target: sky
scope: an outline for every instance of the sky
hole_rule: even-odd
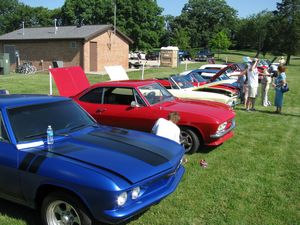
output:
[[[276,2],[282,2],[278,0],[226,0],[227,4],[238,11],[238,16],[241,18],[245,18],[251,15],[256,14],[264,10],[272,11],[276,9]],[[179,16],[184,5],[189,0],[157,0],[158,5],[164,9],[163,15],[169,14],[175,16]],[[33,7],[42,6],[50,9],[59,8],[64,4],[64,0],[18,0],[24,3]]]

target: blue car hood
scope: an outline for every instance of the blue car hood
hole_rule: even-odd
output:
[[[54,144],[52,149],[48,151],[66,158],[93,166],[101,170],[105,170],[118,175],[131,182],[135,183],[177,166],[177,165],[184,153],[183,147],[174,142],[151,134],[135,131],[109,127],[104,127],[82,134],[68,137]]]

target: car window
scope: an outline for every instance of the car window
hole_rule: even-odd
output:
[[[54,131],[54,134],[71,132],[73,130],[88,126],[91,126],[95,124],[95,121],[76,103],[70,100],[56,102],[34,105],[25,106],[13,108],[7,110],[12,129],[16,138],[18,142],[22,141],[26,141],[33,140],[39,138],[45,138],[48,125],[51,125]]]
[[[104,104],[124,105],[130,105],[132,101],[135,101],[133,90],[132,88],[114,87],[107,87],[109,88],[105,88],[104,97]]]
[[[146,104],[142,98],[141,97],[135,89],[134,91],[135,101],[137,102],[139,106],[146,106]]]
[[[175,89],[181,89],[190,88],[194,86],[184,77],[186,76],[172,76],[168,79],[170,79],[170,82],[172,82],[172,87]]]
[[[188,74],[184,76],[187,81],[192,82],[197,82],[192,75],[193,74]]]
[[[82,96],[81,96],[79,100],[85,102],[93,103],[97,104],[101,104],[102,102],[102,98],[103,88],[96,88],[88,92]]]
[[[7,133],[4,122],[2,117],[2,113],[0,111],[0,143],[1,141],[4,142],[9,142],[8,134]]]
[[[138,88],[139,90],[145,98],[146,98],[150,105],[156,104],[165,101],[170,100],[174,99],[173,98],[172,94],[167,91],[167,89],[162,86],[158,83],[153,83],[153,84],[142,86]]]

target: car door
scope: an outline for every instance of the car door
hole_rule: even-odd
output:
[[[18,159],[18,151],[15,146],[11,142],[7,130],[7,128],[4,123],[3,116],[0,110],[0,195],[6,197],[15,199],[17,198],[21,198],[21,192],[19,180]]]
[[[91,90],[83,96],[79,98],[78,103],[91,115],[101,124],[137,130],[150,132],[157,118],[153,112],[151,106],[147,106],[134,88],[124,87],[98,87]],[[138,103],[134,106],[130,105],[133,102]]]

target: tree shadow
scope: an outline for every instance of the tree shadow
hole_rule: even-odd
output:
[[[6,200],[0,199],[0,214],[5,215],[11,218],[12,219],[25,221],[26,225],[40,225],[41,223],[39,216],[39,213],[35,210],[29,208],[15,203],[10,202]]]
[[[296,117],[300,117],[300,114],[295,114],[287,113],[283,112],[279,114],[274,111],[266,110],[257,109],[254,111],[250,111],[249,114],[254,114],[258,112],[261,113],[270,114],[280,116],[287,116]],[[245,108],[235,108],[235,110],[239,111],[243,111],[246,112]]]

